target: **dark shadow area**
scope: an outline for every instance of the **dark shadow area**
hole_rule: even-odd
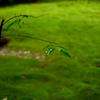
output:
[[[39,1],[40,0],[0,0],[0,6],[5,7],[3,6],[8,6],[13,5],[25,3],[35,3]]]
[[[47,3],[54,2],[67,1],[76,1],[80,2],[84,0],[79,0],[81,1],[77,0],[0,0],[0,6],[2,7],[14,5],[18,4],[22,4],[33,3]],[[88,3],[93,2],[100,2],[100,0],[87,0]]]
[[[22,4],[35,3],[40,3],[49,2],[47,3],[52,2],[67,1],[77,1],[75,0],[0,0],[0,6],[2,7],[14,5],[18,4]]]

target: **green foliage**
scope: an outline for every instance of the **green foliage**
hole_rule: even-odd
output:
[[[53,52],[55,49],[53,48],[49,48],[46,52],[46,56]]]
[[[18,19],[15,20],[7,26],[6,30],[7,30],[13,25],[17,23],[19,24],[20,20]]]
[[[12,25],[16,24],[20,25],[18,26],[21,27],[20,24],[21,20],[24,18],[28,18],[30,16],[26,15],[18,15],[20,16],[15,16],[12,18],[8,20],[10,20],[17,17],[21,17],[23,18],[19,18],[10,23],[7,27],[6,30],[8,30]]]
[[[71,57],[68,52],[65,51],[61,49],[58,51],[60,52],[66,56],[67,56],[71,58]]]
[[[8,30],[12,25],[16,24],[20,25],[18,26],[21,27],[20,24],[21,20],[26,17],[26,18],[31,17],[36,18],[34,16],[30,15],[18,15],[20,16],[15,16],[7,20],[4,24],[8,22],[8,21],[17,17],[23,17],[18,19],[17,19],[12,22],[7,26],[6,30]],[[44,47],[43,51],[44,50],[49,47],[50,47],[50,46],[54,48],[49,48],[46,52],[46,56],[52,53],[55,49],[55,47],[57,47],[67,50],[63,47],[58,45],[57,45],[54,47],[53,45],[48,45],[45,47]],[[34,38],[38,40],[45,41],[43,42],[48,42],[54,44],[58,44],[53,42],[43,40],[38,38],[34,37],[25,36],[25,37]],[[63,50],[59,50],[59,52],[60,52],[66,56],[70,57],[70,56],[67,52]],[[23,35],[18,35],[21,36]],[[8,34],[8,36],[9,36],[9,35]],[[13,34],[13,36],[14,36],[14,35]]]
[[[44,50],[52,45],[47,45],[47,46],[42,49]]]
[[[0,98],[0,99],[5,100],[16,100],[18,98],[16,96],[12,96],[8,94],[6,95],[2,95]],[[30,98],[21,98],[23,99],[19,99],[22,100],[34,100]]]
[[[66,50],[67,49],[61,46],[57,45],[55,46]]]
[[[30,16],[26,15],[24,15],[22,16],[28,18]]]
[[[15,100],[16,98],[16,96],[12,96],[9,94],[5,94],[7,95],[3,95],[0,97],[2,100],[6,100],[4,99],[9,100]]]
[[[48,55],[54,51],[56,47],[62,48],[62,49],[59,49],[59,52],[62,53],[62,54],[71,58],[71,57],[68,52],[65,51],[66,50],[64,47],[60,46],[59,45],[53,46],[53,45],[48,45],[46,47],[45,46],[43,50],[45,50],[46,48],[49,48],[48,50],[46,51],[46,57]],[[64,50],[61,50],[64,49]],[[50,48],[49,48],[50,47]]]
[[[21,99],[19,100],[33,100],[35,99],[27,98],[23,98]]]

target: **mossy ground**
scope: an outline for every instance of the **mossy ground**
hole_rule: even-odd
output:
[[[30,58],[23,59],[11,56],[6,56],[0,57],[0,95],[7,94],[14,96],[16,96],[18,100],[24,97],[28,98],[29,97],[35,100],[100,100],[100,38],[99,40],[100,34],[100,3],[90,2],[91,3],[77,2],[70,2],[62,1],[64,2],[44,3],[26,4],[22,4],[4,7],[0,7],[0,19],[7,19],[15,15],[25,14],[37,16],[49,13],[51,14],[42,17],[36,18],[28,18],[24,19],[25,24],[22,25],[22,29],[16,26],[12,26],[9,31],[5,31],[7,24],[5,24],[4,29],[2,35],[11,34],[19,34],[33,36],[54,42],[56,42],[65,47],[70,54],[72,58],[69,58],[61,54],[57,51],[55,51],[48,56],[48,59],[52,59],[50,63],[48,60],[42,61]],[[7,47],[14,50],[24,50],[22,51],[28,50],[32,52],[38,52],[45,55],[45,51],[42,49],[49,44],[38,40],[21,37],[5,37],[11,39],[11,43]]]

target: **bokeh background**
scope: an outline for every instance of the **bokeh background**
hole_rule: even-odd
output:
[[[21,25],[21,28],[16,25],[11,26],[7,32],[6,27],[13,21],[13,19],[4,25],[2,32],[2,36],[5,35],[26,35],[31,36],[50,41],[55,42],[64,47],[65,47],[71,56],[71,59],[61,54],[57,49],[45,58],[45,51],[43,49],[48,43],[34,39],[29,38],[25,37],[15,36],[4,37],[11,40],[11,41],[7,46],[0,49],[1,56],[0,57],[0,96],[5,95],[11,95],[11,97],[16,96],[16,100],[19,100],[23,98],[31,98],[34,100],[100,100],[100,4],[99,0],[0,0],[0,22],[3,19],[7,20],[11,17],[22,14],[34,16],[38,18],[27,18],[23,19],[24,24]],[[33,55],[32,57],[29,56],[27,57],[28,54]],[[41,15],[45,16],[39,17]]]

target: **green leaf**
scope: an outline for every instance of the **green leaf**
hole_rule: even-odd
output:
[[[22,16],[28,18],[30,16],[26,15],[24,15]]]
[[[65,51],[61,49],[60,48],[59,52],[66,56],[70,57],[71,59],[71,57],[68,52]]]
[[[58,47],[59,47],[66,50],[67,49],[61,46],[57,45],[55,46]]]
[[[9,24],[6,29],[7,31],[13,24],[17,23],[18,19],[16,19],[16,20]]]
[[[9,97],[7,99],[8,100],[14,100]]]
[[[18,19],[18,26],[20,24],[21,20],[22,19]]]
[[[53,52],[55,49],[53,48],[49,48],[46,52],[46,56]]]
[[[43,50],[51,46],[52,45],[47,45],[47,46],[43,48]]]
[[[9,94],[5,95],[2,95],[3,98],[8,97],[11,95]]]
[[[18,21],[17,21],[20,28],[22,27],[20,25],[21,19],[18,19]]]
[[[19,99],[22,100],[34,100],[30,98],[21,98],[23,99]]]

